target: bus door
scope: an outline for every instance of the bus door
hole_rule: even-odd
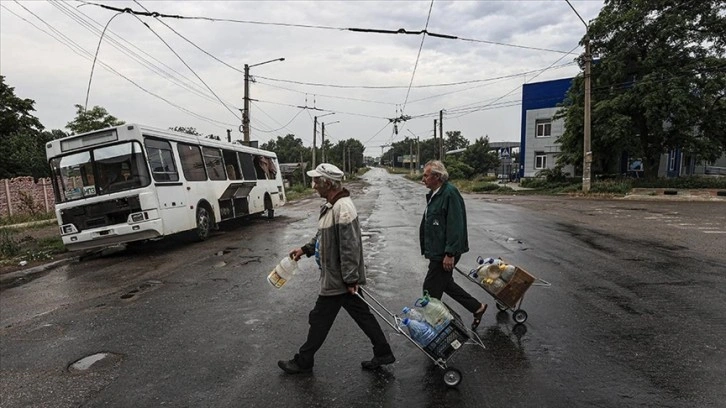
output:
[[[149,166],[151,170],[159,205],[159,212],[163,222],[165,235],[187,230],[194,227],[195,219],[193,213],[189,217],[189,205],[186,190],[184,183],[180,180],[178,168],[174,159],[172,147],[168,141],[149,138],[145,138],[145,145]]]

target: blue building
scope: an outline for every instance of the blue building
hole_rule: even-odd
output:
[[[565,78],[554,80],[527,84],[523,85],[522,96],[521,139],[520,145],[519,177],[533,177],[541,170],[554,168],[556,164],[556,158],[561,153],[560,146],[555,140],[564,133],[564,119],[552,120],[558,109],[558,105],[564,101],[567,92],[572,84],[573,78]],[[562,171],[574,176],[574,166],[566,166]]]

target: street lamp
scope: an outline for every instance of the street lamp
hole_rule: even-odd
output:
[[[321,124],[321,158],[322,162],[325,162],[325,124],[323,121]],[[336,123],[340,123],[340,121],[336,121],[328,123],[328,125],[331,125]]]
[[[273,62],[280,61],[284,61],[286,58],[279,58],[251,65],[245,64],[244,67],[244,102],[243,117],[242,119],[244,142],[249,145],[250,137],[250,114],[249,81],[249,68]]]
[[[317,126],[317,122],[318,118],[320,118],[331,115],[335,114],[335,112],[331,112],[320,116],[315,116],[314,119],[313,143],[312,158],[312,168],[316,168],[316,142]]]

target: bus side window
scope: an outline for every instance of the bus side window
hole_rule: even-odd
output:
[[[231,180],[238,180],[242,178],[238,160],[237,157],[236,152],[228,150],[223,150],[223,157],[228,178]]]
[[[203,156],[206,167],[210,180],[225,180],[226,177],[223,165],[221,152],[218,148],[202,147]]]
[[[153,179],[158,182],[175,181],[179,181],[179,175],[174,160],[170,143],[167,141],[145,138],[145,145],[150,169],[151,168]]]
[[[254,164],[252,155],[249,153],[238,152],[239,160],[242,166],[242,172],[244,180],[256,180],[257,178]]]
[[[182,143],[178,143],[177,146],[181,162],[181,166],[186,180],[191,181],[206,181],[207,179],[204,162],[202,156],[199,146]]]

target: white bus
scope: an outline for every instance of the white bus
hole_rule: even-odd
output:
[[[206,239],[219,222],[251,214],[265,214],[271,219],[274,215],[274,209],[285,204],[286,199],[276,154],[239,144],[223,142],[196,136],[134,124],[120,126],[54,140],[46,144],[56,201],[55,210],[64,244],[68,250],[80,250],[160,237],[191,230],[199,241]]]

